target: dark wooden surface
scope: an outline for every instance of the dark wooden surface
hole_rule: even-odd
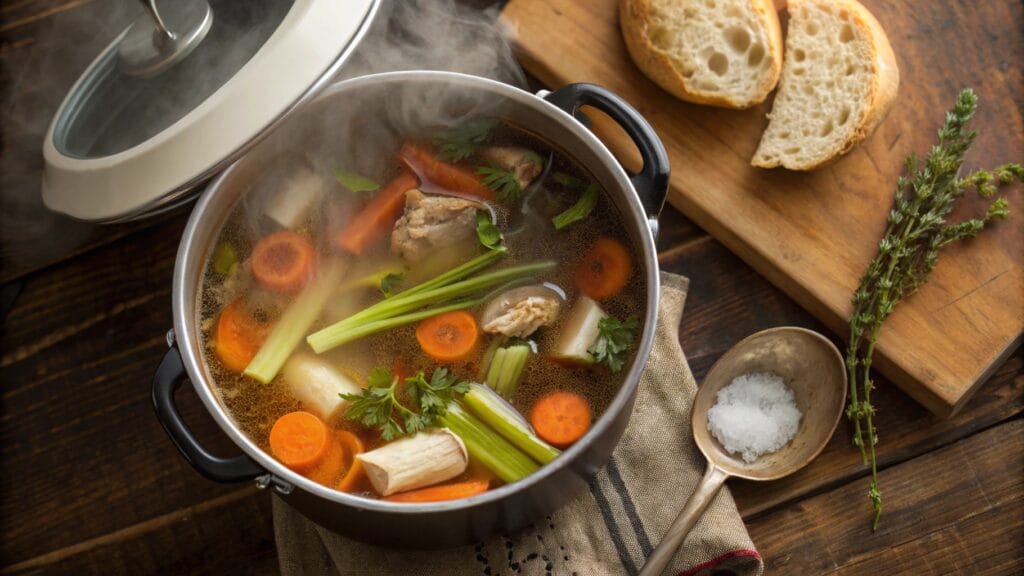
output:
[[[166,347],[163,336],[171,324],[170,283],[177,244],[187,216],[180,214],[133,227],[98,230],[89,242],[63,258],[2,276],[22,288],[0,331],[0,573],[46,574],[271,574],[277,572],[269,496],[250,485],[220,485],[204,480],[179,457],[153,416],[149,400],[150,378]],[[878,393],[881,477],[887,508],[879,532],[869,532],[865,476],[844,426],[813,465],[789,479],[762,485],[737,481],[730,484],[749,529],[772,574],[1021,574],[1024,566],[1024,361],[1018,350],[953,420],[938,420],[882,379]],[[787,324],[826,330],[811,316],[675,210],[666,207],[658,246],[662,268],[691,277],[691,290],[679,333],[698,380],[730,345],[758,329]],[[34,30],[60,14],[87,6],[89,1],[20,0],[0,4],[0,62],[8,66],[29,60]],[[232,449],[192,393],[178,395],[186,420],[211,449],[229,455]]]

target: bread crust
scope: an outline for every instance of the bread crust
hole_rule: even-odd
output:
[[[787,9],[801,5],[827,5],[849,12],[853,24],[868,31],[867,38],[873,53],[872,63],[875,72],[873,81],[868,94],[868,102],[861,117],[849,138],[839,143],[819,160],[803,164],[786,164],[780,159],[768,162],[761,158],[760,144],[751,161],[752,166],[764,168],[784,167],[791,170],[810,171],[832,163],[866,138],[882,122],[896,100],[899,84],[899,72],[895,55],[886,33],[877,20],[865,7],[855,0],[788,0]]]
[[[770,59],[769,69],[759,85],[757,95],[746,101],[739,101],[721,93],[702,91],[689,85],[668,54],[653,44],[647,34],[651,2],[656,0],[620,0],[620,25],[627,49],[634,62],[647,77],[676,97],[689,102],[738,109],[745,109],[762,102],[775,87],[781,73],[783,53],[783,47],[781,26],[772,0],[747,0],[751,10],[758,15],[767,34],[766,57]]]

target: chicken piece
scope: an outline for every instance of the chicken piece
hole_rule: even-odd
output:
[[[500,294],[488,303],[481,316],[481,326],[485,332],[501,334],[510,337],[528,337],[540,327],[551,324],[557,319],[561,306],[561,297],[557,292],[543,285],[535,285],[511,289]]]
[[[543,160],[533,151],[523,147],[492,146],[484,149],[481,154],[488,161],[505,170],[513,172],[520,190],[525,190],[528,185],[543,172]]]
[[[476,210],[484,208],[478,203],[460,198],[439,195],[427,196],[417,189],[406,191],[406,202],[404,214],[396,221],[391,238],[391,252],[411,263],[420,262],[438,249],[454,245],[473,237],[476,232]]]

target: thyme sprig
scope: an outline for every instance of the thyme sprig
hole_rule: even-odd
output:
[[[871,476],[868,492],[874,511],[872,530],[877,529],[882,507],[882,495],[878,483],[876,454],[877,434],[873,421],[876,410],[870,401],[875,385],[870,374],[874,349],[883,323],[900,300],[911,295],[926,282],[929,274],[937,264],[939,251],[948,244],[975,236],[994,219],[1008,216],[1009,210],[1006,198],[998,198],[991,203],[985,215],[958,223],[947,223],[946,219],[958,198],[972,187],[982,197],[991,198],[1001,185],[1024,180],[1024,168],[1019,164],[1006,164],[991,170],[978,170],[965,177],[960,176],[964,157],[977,133],[967,127],[977,107],[977,97],[971,89],[963,89],[938,134],[938,141],[923,162],[912,154],[905,162],[906,175],[899,178],[892,208],[887,219],[887,226],[876,256],[869,265],[853,297],[854,309],[849,321],[850,335],[846,353],[849,393],[846,415],[853,424],[853,443],[859,448],[863,463],[870,466]]]

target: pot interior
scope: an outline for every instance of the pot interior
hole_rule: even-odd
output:
[[[236,205],[274,189],[274,167],[299,162],[329,174],[339,158],[350,159],[349,169],[365,174],[380,173],[392,159],[379,152],[383,150],[397,150],[405,136],[467,116],[485,115],[505,119],[555,146],[587,170],[606,189],[637,255],[635,274],[640,276],[646,298],[640,314],[644,326],[632,364],[621,370],[622,384],[602,416],[597,420],[587,435],[554,461],[526,479],[466,500],[408,506],[414,508],[443,510],[497,499],[525,485],[538,482],[570,463],[587,448],[588,440],[602,435],[621,412],[628,411],[653,340],[658,295],[657,260],[647,218],[626,175],[605,147],[581,124],[538,97],[506,85],[474,77],[449,73],[409,72],[362,77],[334,85],[301,110],[211,184],[192,215],[180,249],[175,277],[175,327],[188,371],[198,394],[226,433],[255,460],[278,477],[324,498],[371,508],[377,506],[397,510],[394,504],[364,499],[330,490],[288,470],[253,444],[240,430],[209,383],[213,379],[201,352],[200,311],[197,302],[204,270],[221,230]]]

